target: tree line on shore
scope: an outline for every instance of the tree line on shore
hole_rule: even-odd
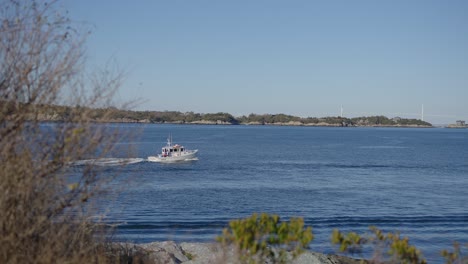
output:
[[[86,111],[94,122],[112,122],[135,123],[170,123],[193,124],[224,124],[237,125],[241,124],[260,125],[283,125],[326,126],[418,126],[431,127],[431,123],[417,119],[409,119],[397,117],[391,118],[382,115],[376,116],[366,116],[350,118],[336,116],[322,117],[301,117],[284,114],[252,114],[235,117],[228,113],[223,112],[213,113],[202,113],[171,111],[142,111],[124,110],[113,107],[103,108],[91,108],[78,105],[74,107],[59,105],[39,105],[39,118],[43,121],[60,121],[67,120],[72,112],[77,111]],[[0,104],[9,105],[4,100]]]

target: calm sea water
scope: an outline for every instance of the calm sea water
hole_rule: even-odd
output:
[[[122,169],[111,167],[104,169],[104,175],[119,173],[119,178],[111,183],[111,190],[100,204],[106,211],[107,221],[119,224],[115,239],[142,243],[161,240],[212,242],[231,219],[245,217],[255,212],[277,213],[284,219],[294,216],[303,216],[307,225],[312,226],[315,238],[311,245],[312,250],[332,253],[337,249],[329,243],[332,230],[338,228],[343,231],[366,232],[372,224],[385,231],[398,231],[423,251],[425,258],[440,263],[439,250],[451,248],[453,241],[468,243],[468,130],[443,129],[359,128],[277,127],[269,126],[201,126],[179,125],[115,125],[125,131],[137,131],[136,135],[119,142],[120,147],[135,146],[134,163]],[[157,153],[165,143],[168,134],[172,134],[175,142],[192,149],[199,149],[198,160],[184,163],[164,164],[145,161],[146,157]]]

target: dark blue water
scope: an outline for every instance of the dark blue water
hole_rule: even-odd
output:
[[[160,151],[169,133],[173,135],[174,141],[191,149],[199,149],[198,161],[173,164],[163,164],[144,161],[129,165],[119,172],[121,177],[112,183],[112,190],[101,203],[106,206],[106,221],[120,223],[115,239],[142,242],[162,240],[191,241],[213,241],[230,219],[249,216],[254,212],[276,213],[284,219],[294,216],[303,216],[308,226],[312,226],[315,238],[311,245],[312,250],[330,253],[336,250],[329,242],[334,227],[344,231],[366,232],[371,224],[385,231],[398,231],[423,251],[425,258],[440,263],[439,252],[443,249],[450,249],[453,241],[468,243],[468,130],[381,128],[328,128],[306,127],[152,125],[118,125],[122,130],[140,133],[119,143],[122,148],[131,145],[135,146],[133,158],[145,158]],[[115,168],[108,168],[103,173],[115,174]]]

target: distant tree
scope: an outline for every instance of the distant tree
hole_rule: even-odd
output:
[[[306,124],[317,124],[319,122],[318,118],[312,117],[308,117],[306,118],[302,121]]]
[[[236,124],[239,122],[231,115],[232,114],[219,112],[220,113],[210,114],[206,114],[202,115],[202,119],[209,121],[217,122],[218,121],[226,122],[234,124]]]
[[[433,126],[429,123],[418,119],[400,119],[398,123],[402,125],[411,125],[428,126]]]
[[[186,114],[185,112],[185,117],[184,121],[188,123],[190,123],[196,121],[200,121],[201,119],[201,115],[197,113],[191,112],[187,112]]]

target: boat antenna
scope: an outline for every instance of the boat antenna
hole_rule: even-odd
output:
[[[167,139],[167,144],[169,147],[172,146],[172,136],[170,133]]]

